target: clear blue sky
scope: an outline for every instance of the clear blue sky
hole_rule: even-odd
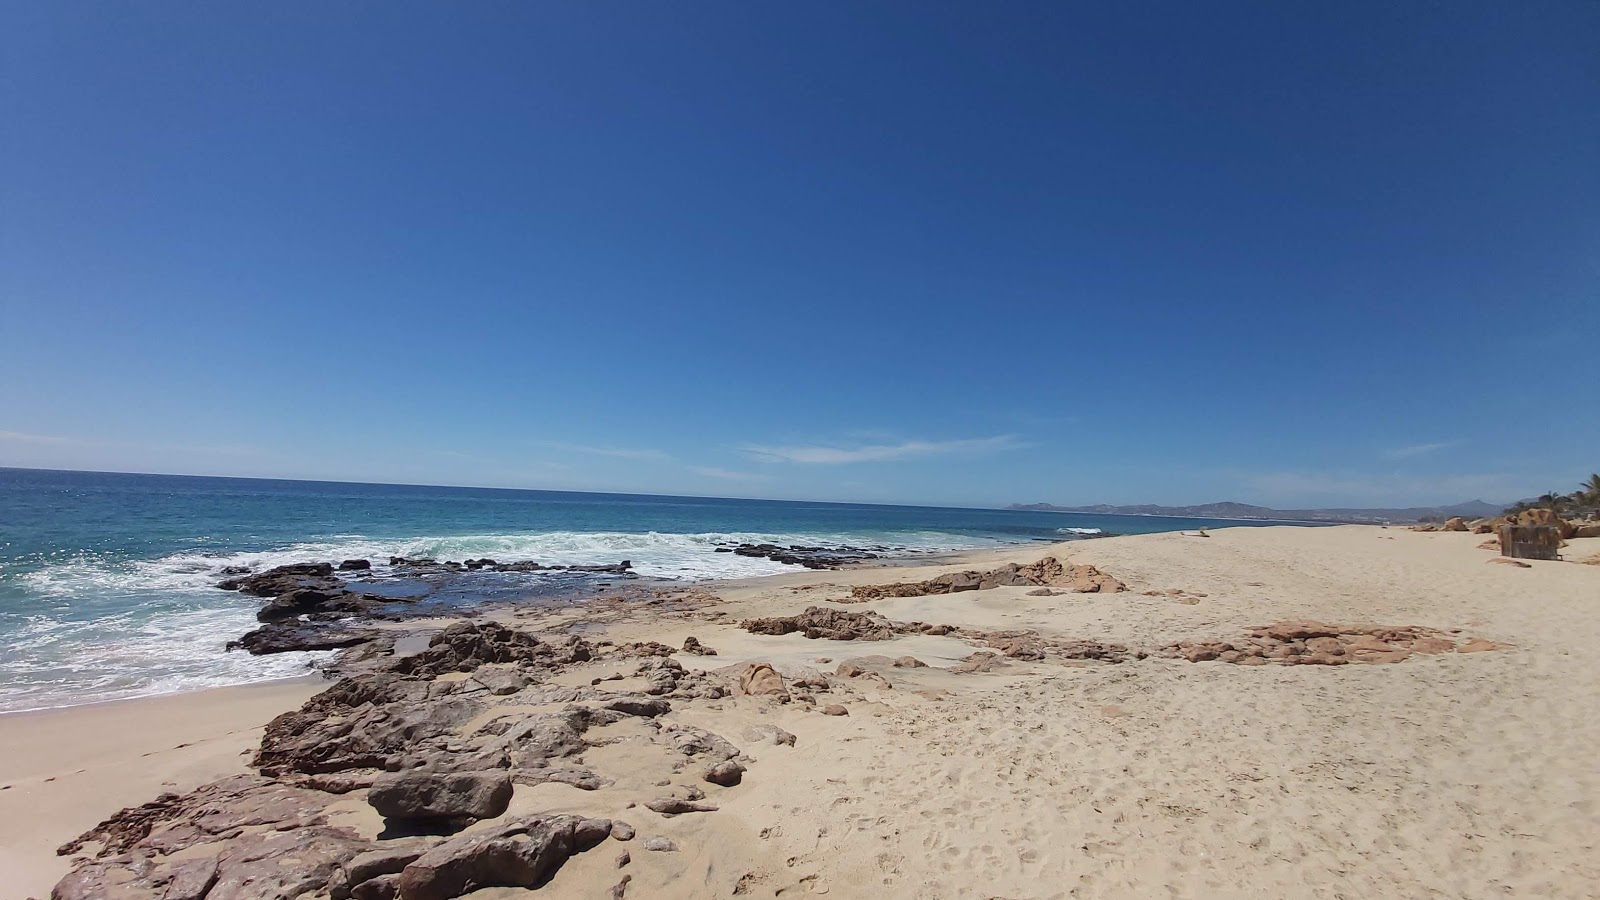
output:
[[[1242,501],[1317,506],[1504,500],[1575,484],[1600,458],[1600,3],[1495,3],[260,3],[5,3],[0,12],[0,465],[927,503]]]

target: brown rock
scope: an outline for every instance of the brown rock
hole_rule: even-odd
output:
[[[663,797],[648,801],[643,805],[648,809],[669,817],[688,813],[717,811],[717,807],[698,803],[684,799],[671,797]]]
[[[492,818],[503,814],[509,806],[513,791],[512,780],[505,771],[442,773],[412,771],[381,776],[369,791],[368,802],[380,815],[390,819],[408,820],[427,819]]]
[[[692,655],[709,656],[717,656],[717,651],[703,644],[695,636],[687,636],[683,644],[683,651]]]
[[[405,867],[398,881],[398,895],[406,900],[447,900],[484,887],[512,887],[533,888],[539,886],[571,856],[595,846],[609,835],[611,822],[565,815],[521,820],[487,831],[469,833],[439,845]]]
[[[847,708],[838,704],[829,704],[821,709],[822,714],[830,716],[846,716],[849,714]]]
[[[1464,519],[1460,516],[1449,518],[1443,525],[1441,530],[1451,532],[1467,532],[1468,528]]]
[[[739,693],[743,695],[758,696],[766,696],[785,701],[790,697],[781,675],[769,663],[753,663],[746,667],[739,679]]]
[[[732,760],[725,760],[710,767],[704,772],[702,777],[704,781],[726,787],[730,787],[739,784],[745,771],[743,766]]]
[[[895,633],[892,623],[875,613],[862,613],[812,606],[797,616],[754,619],[741,622],[741,627],[754,634],[779,635],[798,632],[810,639],[853,640],[891,640]]]
[[[965,674],[990,673],[1004,666],[1003,659],[999,655],[989,651],[978,651],[966,657],[959,664],[949,669],[952,673]]]
[[[893,666],[899,668],[920,668],[927,667],[927,664],[916,658],[911,656],[902,656],[893,661]]]

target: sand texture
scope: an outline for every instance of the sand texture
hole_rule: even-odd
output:
[[[401,677],[414,703],[470,702],[439,736],[392,754],[393,766],[481,765],[506,751],[517,784],[505,811],[460,833],[486,835],[510,822],[627,822],[597,845],[571,854],[533,896],[666,898],[831,896],[872,898],[1241,897],[1600,897],[1600,568],[1562,561],[1496,566],[1477,535],[1353,527],[1220,529],[1207,537],[1161,534],[1016,549],[918,565],[797,573],[642,601],[492,618],[543,639],[539,659]],[[117,809],[244,771],[269,718],[300,705],[314,688],[295,683],[0,718],[0,897],[44,897],[71,864],[52,850]],[[179,859],[199,865],[245,840],[292,840],[311,814],[352,847],[398,846],[366,798],[375,768],[314,776],[297,771],[290,753],[265,789],[294,794],[298,820],[194,838],[171,859],[134,841],[159,869]],[[1070,567],[1058,581],[865,600],[855,588],[1035,562],[1048,554]],[[547,724],[562,715],[581,724],[560,751],[501,740],[521,723]],[[813,606],[860,617],[812,616],[785,634],[751,632],[740,622],[796,616]],[[691,636],[718,655],[673,654],[683,674],[632,641],[680,647]],[[706,781],[705,771],[726,758],[744,771],[734,784]],[[1600,539],[1575,539],[1565,555],[1578,561],[1600,552]],[[477,900],[528,895],[518,887],[485,887]],[[594,648],[590,660],[571,658],[574,633]],[[79,871],[112,874],[119,864],[100,860]],[[225,864],[211,894],[233,890]],[[880,639],[807,638],[809,630]],[[424,849],[448,838],[400,838]],[[1192,650],[1227,645],[1226,658]],[[671,708],[635,709],[650,697]]]

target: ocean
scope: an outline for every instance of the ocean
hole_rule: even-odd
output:
[[[261,657],[223,651],[224,643],[253,628],[260,599],[216,589],[222,568],[370,557],[381,572],[390,555],[460,560],[475,557],[569,565],[609,564],[628,559],[640,576],[679,580],[762,576],[796,570],[782,563],[715,551],[720,544],[759,543],[883,547],[898,556],[1056,541],[1100,532],[1125,534],[1249,524],[1232,521],[949,508],[53,471],[0,468],[0,712],[47,708],[261,681],[302,674],[319,653],[294,653]],[[493,588],[497,599],[537,594],[555,574],[503,575]],[[448,600],[467,604],[478,598],[457,593]]]

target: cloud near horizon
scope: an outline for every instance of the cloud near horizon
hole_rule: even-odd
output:
[[[1414,444],[1391,449],[1384,452],[1383,457],[1391,459],[1407,459],[1427,455],[1456,445],[1462,442],[1456,440],[1438,442]]]
[[[764,462],[832,465],[866,462],[898,461],[912,458],[959,454],[978,454],[1003,451],[1026,446],[1014,435],[1005,434],[991,437],[942,441],[909,440],[894,444],[877,444],[846,447],[815,444],[782,446],[772,445],[746,445],[739,448]]]

